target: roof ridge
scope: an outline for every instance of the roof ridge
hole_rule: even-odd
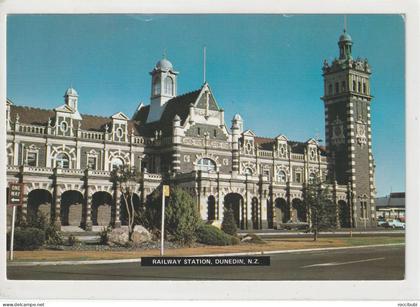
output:
[[[21,108],[31,109],[43,111],[49,111],[54,112],[54,110],[52,109],[47,109],[38,107],[26,106],[18,105],[14,104],[10,106],[14,107]]]

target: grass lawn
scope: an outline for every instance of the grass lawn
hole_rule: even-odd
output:
[[[249,252],[255,252],[296,249],[304,249],[328,247],[339,247],[365,245],[401,243],[405,242],[404,236],[398,237],[376,236],[371,237],[357,237],[319,238],[317,242],[310,238],[295,238],[273,239],[267,239],[264,244],[249,244],[243,243],[239,245],[231,246],[224,246],[188,247],[173,249],[166,249],[165,256],[181,256],[228,253]],[[159,249],[129,249],[122,251],[65,251],[41,249],[34,251],[15,251],[15,261],[49,261],[72,260],[93,260],[116,259],[128,259],[139,258],[143,256],[159,256]]]

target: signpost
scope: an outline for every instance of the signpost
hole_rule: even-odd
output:
[[[165,208],[165,197],[169,197],[170,193],[169,185],[163,185],[162,192],[162,205],[161,224],[161,245],[160,256],[163,256],[164,254],[164,226]]]
[[[14,233],[16,214],[16,207],[18,206],[22,206],[23,202],[23,183],[10,183],[9,186],[9,194],[8,205],[13,207],[12,216],[11,232],[10,243],[10,260],[13,260],[13,251]]]

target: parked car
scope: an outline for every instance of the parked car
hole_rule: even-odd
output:
[[[305,222],[293,222],[292,219],[281,225],[283,229],[290,230],[308,230],[309,226],[309,224]]]
[[[386,222],[385,227],[390,228],[400,228],[405,229],[405,223],[402,222],[397,219],[393,219]]]
[[[386,225],[388,221],[384,218],[379,217],[377,222],[377,226],[380,227],[386,227]]]

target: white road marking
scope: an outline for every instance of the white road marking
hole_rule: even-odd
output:
[[[331,266],[336,266],[350,264],[366,262],[380,260],[384,260],[385,258],[386,257],[382,257],[378,258],[374,258],[358,260],[345,262],[337,262],[325,263],[309,265],[301,267],[302,268],[318,267]]]

